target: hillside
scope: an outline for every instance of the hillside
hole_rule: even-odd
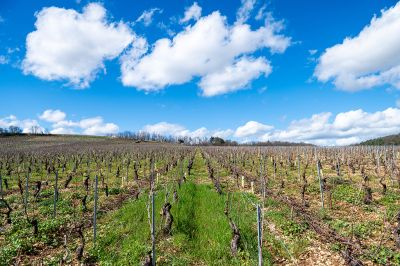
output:
[[[377,138],[365,141],[360,143],[359,145],[400,145],[400,134],[395,134],[397,135],[391,135],[379,138]]]

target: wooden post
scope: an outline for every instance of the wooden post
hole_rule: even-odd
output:
[[[324,209],[324,194],[323,187],[322,183],[321,176],[320,161],[318,159],[317,162],[317,170],[318,176],[320,187],[321,201],[322,209]]]
[[[394,162],[395,158],[394,149],[394,144],[392,144],[392,165],[390,167],[390,175],[392,180],[394,180],[393,171],[394,171],[395,161]],[[0,174],[0,181],[1,179],[1,172]],[[1,188],[1,184],[0,186]]]
[[[263,265],[262,252],[262,228],[261,213],[261,209],[259,203],[257,206],[257,216],[258,234],[258,266],[262,266]]]
[[[300,155],[297,156],[298,166],[298,180],[300,183],[301,177],[301,170],[300,159]]]
[[[156,264],[156,253],[155,229],[155,206],[154,193],[153,191],[151,196],[152,204],[152,229],[151,233],[152,245],[152,265],[155,266]]]
[[[151,171],[150,176],[151,174],[151,184],[152,182],[151,189],[151,203],[152,207],[151,218],[151,232],[152,250],[152,265],[155,266],[156,264],[156,242],[155,235],[156,237],[155,228],[155,199],[154,184],[155,180],[154,171],[154,161],[152,157],[151,160],[151,165],[150,167]],[[181,172],[182,170],[182,163],[181,165]]]
[[[266,188],[265,179],[263,175],[263,167],[262,169],[263,163],[263,157],[261,154],[260,163],[260,182],[262,186],[263,205],[264,208],[266,193]]]
[[[94,247],[96,243],[97,225],[97,209],[98,191],[98,177],[96,174],[95,179],[94,196],[94,205],[93,222],[93,241]]]
[[[58,170],[56,170],[55,175],[54,193],[53,208],[53,218],[57,217],[56,216],[56,207],[58,199]]]
[[[3,194],[2,181],[3,183],[2,179],[2,175],[1,170],[2,170],[0,167],[0,198],[3,199]]]
[[[24,203],[24,207],[25,213],[27,216],[27,209],[28,201],[29,185],[29,170],[26,174],[26,181],[25,188]]]
[[[180,162],[180,179],[184,178],[183,169],[183,159],[181,159]]]

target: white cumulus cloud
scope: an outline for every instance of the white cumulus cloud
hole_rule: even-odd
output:
[[[189,21],[193,19],[194,20],[198,20],[201,16],[202,8],[196,3],[198,2],[194,2],[192,6],[191,6],[185,10],[184,17],[179,21],[182,23],[188,22]]]
[[[330,112],[325,113],[315,114],[308,118],[292,121],[288,128],[283,130],[277,130],[267,133],[260,138],[262,140],[273,140],[302,142],[306,142],[321,145],[345,145],[357,143],[369,139],[388,135],[400,133],[400,109],[396,108],[388,108],[384,110],[371,113],[366,112],[360,109],[339,113],[334,116]]]
[[[37,120],[31,119],[25,119],[21,120],[19,119],[14,115],[9,115],[9,116],[2,118],[0,118],[0,128],[7,128],[11,126],[13,126],[18,127],[22,129],[23,133],[28,133],[37,132],[37,133],[45,131],[43,127],[41,127]]]
[[[39,117],[40,119],[48,122],[52,122],[54,123],[59,122],[65,119],[66,115],[65,113],[59,110],[55,110],[49,109],[47,110],[45,110]]]
[[[43,80],[62,80],[66,81],[70,84],[83,88],[88,87],[91,81],[95,79],[97,73],[101,70],[105,70],[104,61],[115,58],[132,42],[134,35],[128,25],[122,22],[109,22],[107,18],[106,9],[101,5],[97,3],[91,3],[84,7],[82,14],[72,9],[67,9],[55,7],[46,7],[36,14],[35,31],[29,33],[26,39],[26,54],[22,64],[22,67],[25,74],[31,74]]]
[[[214,130],[210,130],[205,127],[201,127],[192,131],[183,126],[179,124],[170,123],[166,122],[160,122],[155,124],[149,124],[142,127],[141,131],[149,133],[153,133],[167,136],[180,137],[203,138],[216,137],[220,137],[226,139],[228,139],[234,135],[234,131],[230,129]]]
[[[56,128],[50,131],[51,134],[77,134],[73,129],[69,128],[57,127],[59,128]]]
[[[93,124],[86,128],[84,128],[83,134],[90,135],[102,135],[113,134],[118,133],[119,128],[116,124],[112,123],[104,123],[102,119],[98,122],[99,123]]]
[[[161,13],[164,11],[158,8],[151,8],[153,9],[146,10],[140,15],[136,21],[137,22],[142,22],[145,26],[149,26],[152,22],[153,21],[153,17],[155,14],[156,13]]]
[[[270,15],[265,21],[265,25],[254,30],[247,24],[240,24],[228,25],[226,17],[216,11],[207,16],[202,17],[193,25],[188,26],[182,31],[175,35],[173,39],[165,38],[158,40],[150,46],[144,38],[138,38],[134,42],[133,46],[121,59],[122,84],[126,86],[131,86],[143,91],[155,91],[162,90],[167,86],[187,83],[196,77],[200,78],[199,86],[205,96],[217,95],[246,88],[251,82],[262,74],[267,75],[271,72],[271,67],[268,61],[262,56],[257,57],[252,54],[267,48],[273,53],[283,53],[291,43],[290,38],[278,33],[283,29],[282,23],[275,21]]]
[[[266,77],[271,73],[272,69],[268,61],[263,57],[255,59],[244,57],[242,57],[231,65],[227,66],[220,71],[208,74],[203,77],[199,85],[203,91],[203,95],[208,97],[226,93],[237,90],[246,88],[252,80],[257,78],[263,73]]]
[[[119,128],[116,124],[112,123],[106,123],[101,116],[92,117],[74,121],[65,119],[67,117],[66,113],[60,110],[47,109],[38,117],[42,120],[51,123],[51,127],[50,134],[74,134],[97,135],[101,135],[114,134],[119,132]]]
[[[318,80],[324,82],[332,81],[337,88],[347,91],[358,91],[384,85],[390,85],[400,89],[400,2],[394,6],[383,11],[379,17],[374,16],[369,24],[356,36],[352,38],[348,37],[342,43],[326,49],[319,59],[319,61],[314,73]]]
[[[215,131],[210,135],[214,137],[219,137],[225,139],[229,139],[234,133],[234,131],[230,129],[225,129],[227,130],[219,130]]]
[[[362,141],[388,135],[400,133],[400,108],[391,107],[381,111],[369,112],[359,109],[338,113],[335,115],[329,112],[318,113],[306,118],[291,121],[289,125],[285,128],[279,129],[271,125],[264,124],[256,121],[250,121],[236,128],[236,130],[228,129],[220,129],[214,130],[204,127],[200,127],[194,130],[190,130],[184,126],[178,124],[163,122],[145,125],[141,130],[145,132],[177,137],[208,138],[212,136],[227,139],[232,139],[240,142],[255,141],[280,141],[313,143],[319,145],[346,145],[358,143]],[[73,134],[104,135],[117,133],[120,129],[116,124],[107,122],[100,116],[97,116],[74,121],[53,119],[54,122],[46,121],[51,123],[51,134]],[[6,117],[0,118],[0,128],[7,128],[11,126],[16,126],[22,128],[24,133],[40,132],[44,132],[44,127],[38,123],[35,119],[18,119],[14,114]]]
[[[241,7],[238,9],[237,14],[237,23],[241,24],[245,22],[249,19],[251,11],[254,9],[254,6],[256,2],[256,0],[241,0]]]
[[[105,123],[101,115],[96,117],[88,118],[77,121],[63,120],[53,124],[52,126],[54,129],[50,132],[64,132],[64,134],[71,134],[69,132],[76,132],[76,130],[80,130],[82,134],[89,135],[101,135],[114,134],[119,132],[119,128],[116,124],[112,123]]]
[[[240,126],[238,127],[235,132],[235,137],[243,138],[246,137],[256,137],[266,133],[267,132],[273,129],[273,126],[267,125],[254,121],[250,121],[245,124],[246,125]]]
[[[208,130],[204,127],[202,127],[193,131],[191,131],[180,125],[166,122],[159,122],[161,123],[151,124],[147,125],[142,128],[142,131],[150,133],[153,133],[163,135],[168,135],[176,137],[187,137],[200,138],[204,137],[208,135]]]

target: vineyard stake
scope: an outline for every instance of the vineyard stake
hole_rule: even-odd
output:
[[[53,210],[53,218],[57,217],[56,216],[56,208],[58,197],[58,169],[55,173],[55,178],[54,193]]]
[[[94,246],[96,241],[97,225],[97,208],[98,190],[98,177],[96,174],[95,179],[94,197],[94,206],[93,223],[93,240]]]
[[[2,179],[1,168],[0,169],[0,198],[3,199],[3,194],[2,181],[3,183]]]
[[[394,146],[392,143],[392,153],[391,168],[391,174],[392,186],[394,182],[394,176],[393,174],[394,170],[394,165],[395,155],[394,150]]]
[[[29,182],[28,184],[29,180],[29,170],[26,175],[26,181],[25,190],[24,205],[25,214],[27,215],[27,210],[28,198]]]
[[[298,180],[300,183],[301,177],[301,172],[300,159],[300,155],[297,156],[298,166]]]
[[[156,264],[156,254],[155,237],[155,208],[154,193],[153,191],[151,195],[152,205],[152,229],[151,233],[152,245],[152,265],[155,266]]]
[[[263,265],[262,252],[262,234],[261,227],[262,223],[261,218],[261,211],[259,203],[257,206],[257,214],[258,232],[258,266],[262,266]]]
[[[263,157],[261,154],[260,163],[260,181],[262,185],[262,189],[263,203],[263,208],[265,204],[266,191],[265,184],[265,179],[263,175],[263,171],[262,167],[263,163]]]
[[[317,164],[317,168],[318,176],[320,187],[321,201],[322,209],[324,209],[324,198],[323,187],[322,183],[321,176],[320,161],[318,159]]]

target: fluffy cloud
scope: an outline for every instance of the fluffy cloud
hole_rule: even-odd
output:
[[[255,17],[256,20],[260,20],[264,18],[266,14],[266,11],[265,13],[267,6],[265,3],[258,11],[256,16]]]
[[[225,139],[230,138],[234,133],[234,131],[230,129],[225,129],[227,130],[218,130],[212,133],[211,136],[215,137],[219,137]]]
[[[268,75],[271,71],[271,67],[268,61],[263,57],[255,57],[251,55],[255,52],[267,48],[273,53],[283,53],[290,44],[290,38],[278,33],[284,28],[281,22],[276,22],[270,15],[265,21],[265,25],[253,30],[246,24],[237,23],[232,26],[228,25],[226,17],[216,11],[209,15],[202,17],[193,25],[188,26],[171,40],[167,38],[160,39],[150,46],[144,38],[138,38],[134,42],[133,46],[121,59],[122,83],[126,86],[132,86],[140,90],[151,91],[157,91],[174,84],[183,84],[190,81],[195,77],[200,77],[199,85],[205,96],[213,96],[246,88],[254,78],[258,78],[261,74]]]
[[[183,126],[177,124],[173,124],[165,122],[162,122],[145,126],[141,129],[146,132],[164,135],[171,135],[173,136],[180,135],[180,133],[186,130]]]
[[[231,65],[227,66],[220,71],[208,74],[204,76],[199,84],[203,91],[203,95],[208,97],[226,93],[237,90],[245,88],[249,85],[250,81],[257,78],[263,73],[266,77],[271,73],[272,69],[269,63],[266,59],[262,57],[255,59],[243,57]]]
[[[191,137],[208,138],[212,136],[236,140],[240,142],[255,141],[277,141],[304,142],[319,145],[348,145],[358,143],[365,140],[397,133],[400,132],[400,108],[387,108],[386,110],[369,113],[360,109],[343,112],[334,115],[330,112],[315,114],[307,118],[292,121],[286,129],[277,129],[272,126],[264,124],[254,121],[250,121],[234,130],[229,129],[223,130],[211,130],[204,127],[191,131],[181,125],[164,122],[145,126],[141,129],[147,132],[180,137]]]
[[[90,125],[91,126],[85,127],[81,127],[84,129],[83,134],[90,135],[102,135],[113,134],[118,133],[119,129],[119,128],[116,124],[112,123],[104,123],[102,118],[100,117],[98,117],[97,122]]]
[[[250,121],[234,130],[228,129],[224,129],[212,130],[202,127],[192,131],[181,125],[164,122],[154,124],[150,124],[143,127],[142,131],[178,137],[207,138],[212,136],[236,140],[240,142],[253,141],[278,141],[301,142],[311,143],[319,145],[347,145],[357,143],[369,139],[394,134],[400,133],[400,108],[392,108],[371,113],[359,109],[340,113],[334,115],[330,112],[315,114],[307,118],[292,121],[286,129],[277,129],[272,126],[264,124],[254,121]],[[60,120],[51,124],[52,129],[51,134],[73,134],[104,135],[117,133],[119,129],[117,125],[113,123],[105,123],[102,117],[98,116],[75,121],[67,120]],[[7,128],[10,126],[17,126],[23,129],[23,133],[31,133],[34,129],[38,132],[44,132],[44,128],[34,119],[29,119],[19,120],[14,114],[0,119],[0,127]]]
[[[102,117],[99,116],[91,118],[83,119],[79,121],[74,121],[66,120],[58,121],[52,125],[53,129],[50,133],[57,134],[75,134],[76,130],[80,130],[82,134],[89,135],[104,135],[117,133],[119,131],[119,127],[113,123],[105,123]]]
[[[348,91],[356,91],[388,84],[400,89],[400,2],[394,6],[387,10],[382,11],[381,17],[374,16],[369,24],[354,38],[346,38],[342,43],[326,49],[320,58],[314,73],[318,80],[323,82],[332,81],[337,88]]]
[[[45,110],[39,117],[40,119],[48,122],[52,122],[54,123],[59,122],[65,119],[66,115],[65,113],[59,110],[55,110],[49,109],[47,110]]]
[[[143,127],[141,131],[145,132],[152,133],[169,136],[180,137],[203,138],[208,138],[212,136],[216,137],[220,137],[226,139],[232,137],[234,131],[230,129],[222,130],[211,130],[211,131],[204,127],[201,127],[193,131],[188,130],[188,129],[181,125],[165,122],[161,122],[154,124],[150,124]]]
[[[7,128],[11,126],[20,127],[23,131],[23,133],[41,132],[45,131],[43,127],[41,127],[37,120],[32,119],[28,119],[20,120],[14,115],[11,115],[0,119],[0,128]]]
[[[112,59],[116,57],[132,42],[134,35],[130,28],[124,22],[108,22],[106,14],[106,10],[102,5],[95,3],[90,3],[83,10],[83,14],[71,9],[52,7],[45,8],[36,14],[35,31],[29,33],[26,39],[26,55],[23,61],[22,66],[24,73],[34,75],[44,80],[66,80],[72,85],[84,88],[89,86],[89,84],[100,70],[105,70],[104,61]]]
[[[51,134],[77,134],[73,129],[69,128],[68,128],[58,127],[60,128],[56,128],[50,131]]]
[[[210,134],[209,133],[208,129],[204,127],[201,127],[201,128],[194,130],[196,131],[189,132],[188,136],[195,138],[201,138],[205,137]]]
[[[388,108],[386,110],[370,113],[364,111],[360,109],[339,113],[334,117],[329,113],[324,113],[316,114],[308,118],[292,122],[286,130],[276,130],[263,135],[260,140],[273,140],[290,141],[305,142],[323,145],[346,145],[356,143],[365,140],[382,136],[393,134],[400,132],[400,109],[396,108]]]
[[[234,135],[236,137],[242,138],[247,137],[252,137],[259,136],[272,129],[274,127],[267,125],[254,121],[249,121],[244,125],[237,128]]]
[[[237,23],[241,24],[245,22],[249,19],[251,11],[252,11],[256,2],[256,0],[241,0],[241,6],[238,10],[237,15]]]
[[[66,120],[64,119],[68,116],[60,110],[47,109],[38,117],[44,121],[50,123],[51,128],[50,133],[53,134],[74,134],[97,135],[104,135],[118,133],[119,128],[116,124],[104,122],[103,118],[99,116],[90,118],[83,119],[76,121]],[[19,120],[15,115],[11,115],[0,119],[0,128],[7,128],[11,126],[16,126],[22,128],[24,133],[43,132],[47,131],[35,120],[31,119]]]
[[[142,131],[150,133],[153,133],[163,135],[168,135],[176,137],[187,137],[200,138],[204,137],[209,134],[207,129],[203,127],[198,129],[194,131],[191,131],[182,126],[178,124],[174,124],[165,122],[161,122],[159,123],[154,124],[150,125],[147,125],[142,128]]]
[[[97,125],[102,124],[103,120],[101,117],[92,117],[94,118],[90,118],[84,119],[79,122],[79,126],[82,128],[86,129]]]
[[[234,131],[230,129],[222,130],[212,130],[202,127],[192,132],[181,125],[163,122],[145,126],[142,131],[182,137],[204,137],[208,138],[214,136],[236,140],[240,142],[255,141],[277,141],[300,142],[312,143],[319,145],[348,145],[358,143],[362,141],[378,137],[400,133],[400,108],[388,108],[384,110],[370,113],[360,109],[343,112],[334,115],[329,112],[315,114],[307,118],[292,121],[287,128],[281,129],[276,129],[273,126],[254,121],[250,121],[239,127]]]
[[[157,13],[161,13],[164,11],[158,8],[151,8],[153,9],[146,10],[140,15],[136,21],[137,22],[142,22],[145,26],[149,26],[152,23],[154,14]]]
[[[191,19],[198,20],[201,16],[202,8],[196,3],[198,2],[194,2],[192,6],[191,6],[185,10],[184,17],[179,21],[182,23],[189,22],[187,21],[193,20]]]

